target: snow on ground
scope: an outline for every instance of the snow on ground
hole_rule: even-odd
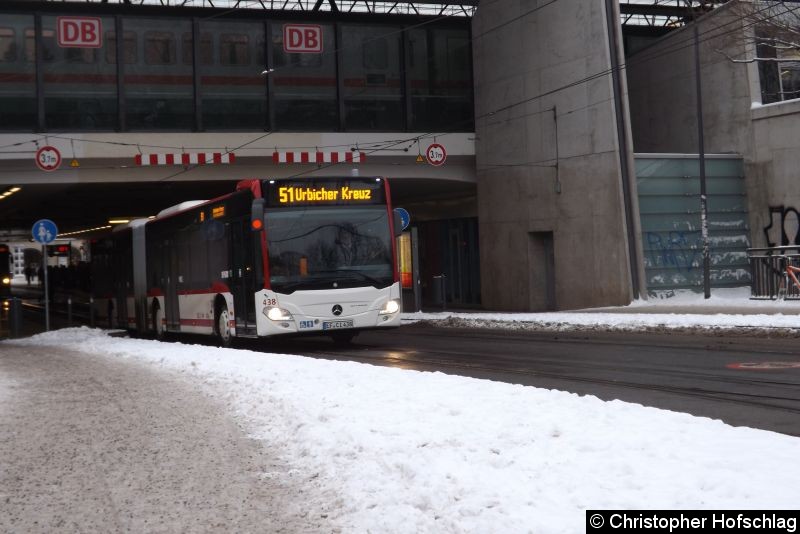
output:
[[[685,291],[670,292],[668,297],[637,300],[627,306],[566,312],[536,313],[458,312],[412,313],[404,314],[403,322],[436,321],[438,326],[500,328],[522,330],[570,331],[577,330],[640,332],[694,332],[745,335],[799,336],[800,332],[800,301],[786,300],[749,300],[750,288],[714,289],[709,299],[704,299],[702,294]]]
[[[347,532],[434,533],[584,532],[585,509],[790,509],[798,507],[797,481],[800,477],[800,439],[765,431],[727,426],[722,422],[615,401],[606,403],[594,397],[468,378],[335,361],[190,345],[108,337],[107,333],[82,327],[48,333],[12,342],[44,347],[50,345],[148,362],[159,368],[177,371],[229,405],[250,432],[294,466],[293,475],[324,491],[309,492],[307,509],[326,515],[332,526]],[[340,496],[335,502],[323,501],[331,493]],[[265,477],[290,476],[286,473],[265,473]]]

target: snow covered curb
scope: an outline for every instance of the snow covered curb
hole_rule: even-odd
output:
[[[730,315],[642,315],[591,313],[552,314],[539,314],[540,318],[526,318],[529,314],[520,314],[518,319],[510,315],[506,317],[485,317],[480,314],[407,314],[403,317],[403,324],[415,323],[433,327],[452,328],[478,328],[520,331],[559,332],[601,332],[672,333],[746,337],[772,337],[791,338],[800,337],[800,318],[796,316],[770,315],[752,316]]]

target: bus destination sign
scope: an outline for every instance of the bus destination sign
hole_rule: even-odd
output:
[[[374,179],[369,181],[365,180],[327,181],[320,180],[308,181],[277,181],[267,184],[268,189],[264,192],[268,207],[276,207],[328,205],[375,205],[384,203],[384,187],[383,180],[378,181]]]

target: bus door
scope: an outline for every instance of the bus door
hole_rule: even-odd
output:
[[[235,318],[237,335],[256,335],[255,311],[256,269],[254,258],[254,238],[248,221],[238,220],[230,222],[231,238],[231,259],[232,275],[229,281],[230,288],[234,298]]]
[[[166,239],[161,250],[162,254],[162,265],[166,266],[166,276],[164,280],[164,295],[165,305],[164,316],[166,320],[168,330],[180,330],[180,312],[178,300],[178,255],[179,251],[176,243]]]

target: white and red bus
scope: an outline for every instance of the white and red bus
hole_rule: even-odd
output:
[[[233,338],[313,333],[330,335],[337,343],[349,343],[360,330],[400,326],[401,290],[397,267],[395,238],[401,230],[399,220],[392,210],[388,182],[383,178],[307,178],[284,180],[246,180],[239,183],[235,192],[217,199],[184,203],[161,212],[155,219],[135,221],[93,244],[94,310],[101,324],[161,337],[168,332],[215,335],[221,344],[229,345]]]

